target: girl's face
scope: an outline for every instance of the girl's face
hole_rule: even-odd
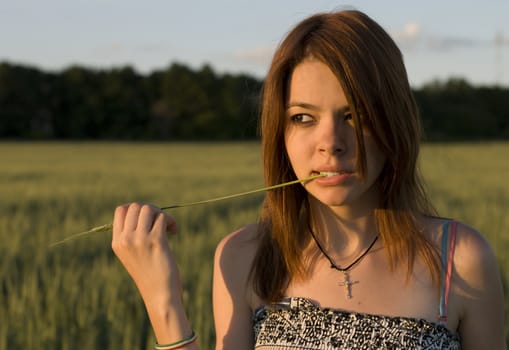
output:
[[[358,208],[372,208],[377,204],[379,193],[374,185],[384,165],[386,159],[367,130],[363,130],[367,169],[366,178],[362,178],[356,166],[357,149],[355,131],[351,111],[341,85],[328,66],[318,60],[310,58],[303,61],[296,66],[291,76],[286,112],[287,124],[285,135],[285,146],[291,165],[298,179],[325,172],[333,176],[315,179],[304,186],[310,194],[321,202],[331,207],[342,206],[362,206]]]

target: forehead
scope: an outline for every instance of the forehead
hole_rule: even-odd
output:
[[[287,100],[287,106],[298,103],[303,103],[310,104],[326,108],[331,107],[339,108],[347,106],[348,102],[345,95],[342,87],[339,81],[333,72],[327,65],[316,59],[306,59],[297,65],[292,72],[289,82]]]

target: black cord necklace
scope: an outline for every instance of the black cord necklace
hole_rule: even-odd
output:
[[[330,263],[330,267],[339,271],[344,274],[344,281],[339,283],[340,286],[344,286],[346,289],[346,297],[351,300],[352,296],[351,291],[351,286],[354,284],[359,283],[359,281],[350,281],[349,270],[361,261],[368,253],[374,245],[378,238],[377,234],[372,242],[365,251],[350,264],[345,267],[341,267],[335,263],[329,255],[325,251],[319,242],[311,229],[310,230],[311,235],[317,246],[323,255],[327,258]]]

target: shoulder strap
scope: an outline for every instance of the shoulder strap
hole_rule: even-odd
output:
[[[441,290],[440,295],[439,318],[439,323],[447,323],[448,307],[448,300],[450,288],[450,284],[452,275],[453,262],[455,246],[457,222],[446,220],[443,226],[442,241],[442,267]],[[450,237],[449,234],[449,222],[451,224]]]

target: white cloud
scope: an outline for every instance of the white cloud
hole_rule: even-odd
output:
[[[457,49],[490,46],[494,44],[494,40],[481,40],[465,37],[452,35],[432,34],[427,32],[422,29],[419,23],[411,21],[411,22],[406,23],[402,30],[391,32],[391,35],[400,47],[405,50],[426,50],[438,52],[445,52]]]
[[[415,22],[410,22],[405,25],[405,26],[401,34],[403,38],[411,40],[418,38],[421,31],[421,29],[419,24]]]
[[[391,33],[392,36],[397,43],[400,47],[409,49],[413,48],[418,45],[421,40],[422,34],[421,26],[416,22],[411,21],[411,22],[406,23],[402,30]]]

